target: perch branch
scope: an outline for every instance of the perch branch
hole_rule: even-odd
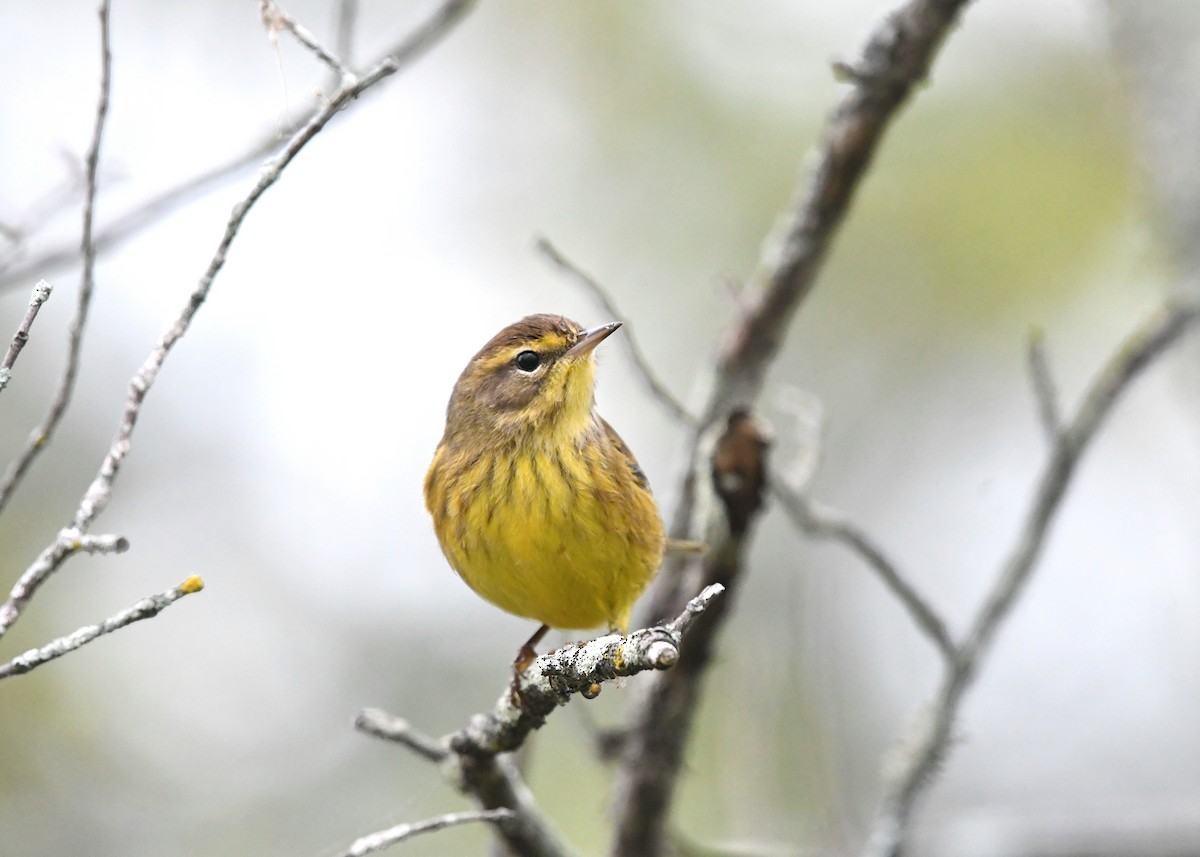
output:
[[[963,696],[974,680],[996,634],[1012,610],[1031,575],[1079,461],[1121,395],[1141,372],[1200,322],[1200,304],[1175,303],[1160,310],[1130,336],[1104,366],[1089,388],[1071,422],[1059,433],[1037,483],[1032,503],[1010,554],[971,625],[955,662],[947,669],[928,715],[919,720],[913,740],[905,742],[901,768],[887,788],[864,853],[865,857],[900,857],[915,801],[946,756]]]
[[[204,585],[200,577],[192,576],[178,586],[159,594],[142,599],[127,609],[119,612],[97,624],[83,627],[40,648],[30,650],[0,666],[0,679],[26,673],[50,661],[76,650],[98,638],[138,621],[152,618],[182,597],[201,591]]]
[[[594,695],[597,687],[603,682],[649,670],[667,670],[679,660],[681,638],[724,588],[719,583],[707,587],[687,604],[683,612],[671,623],[635,631],[626,636],[613,634],[585,643],[573,643],[537,658],[521,676],[515,695],[506,690],[489,713],[478,715],[466,726],[450,738],[450,748],[459,755],[476,756],[509,752],[520,746],[531,731],[543,725],[547,716],[558,707],[567,703],[573,694]]]
[[[641,348],[638,339],[630,328],[622,333],[621,339],[630,356],[636,371],[653,396],[677,421],[695,427],[699,421],[668,388],[657,375]],[[625,316],[617,306],[609,291],[593,277],[572,262],[546,237],[538,237],[535,243],[536,249],[555,267],[569,275],[593,297],[612,320],[625,321]]]
[[[510,810],[504,809],[485,810],[449,813],[419,822],[400,824],[388,829],[364,836],[354,841],[339,857],[362,857],[383,850],[420,834],[432,832],[472,822],[499,822],[511,819],[513,814]]]
[[[503,754],[520,746],[533,730],[543,725],[548,715],[577,693],[593,697],[603,682],[649,670],[666,670],[681,660],[681,640],[706,612],[720,604],[723,587],[713,584],[694,597],[675,620],[624,635],[609,635],[587,643],[574,643],[536,658],[520,677],[515,692],[507,688],[491,711],[474,716],[465,727],[437,742],[415,730],[406,721],[375,709],[364,710],[355,721],[359,731],[403,744],[427,760],[439,763],[458,789],[472,796],[482,809],[508,809],[513,815],[497,824],[497,831],[513,853],[528,857],[570,857],[576,853],[542,813],[510,758]]]
[[[941,617],[900,571],[897,565],[859,528],[843,517],[827,509],[820,509],[807,497],[776,480],[771,485],[773,492],[795,524],[808,535],[836,541],[858,555],[902,604],[918,627],[935,645],[948,663],[954,662],[959,654]]]
[[[52,286],[44,280],[40,280],[33,290],[26,313],[11,341],[8,349],[0,365],[0,392],[6,387],[11,375],[12,369],[18,357],[28,340],[30,330],[42,306],[51,295]]]
[[[10,465],[0,485],[0,514],[4,510],[24,476],[55,433],[71,402],[79,368],[83,333],[87,323],[94,286],[96,247],[93,233],[98,168],[101,145],[108,112],[111,85],[110,0],[102,0],[98,10],[101,48],[101,77],[91,141],[85,160],[85,188],[82,219],[81,249],[83,261],[80,286],[75,313],[70,326],[67,360],[49,411],[32,433],[24,449]]]

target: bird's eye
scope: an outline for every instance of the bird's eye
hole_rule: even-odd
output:
[[[521,351],[516,357],[515,362],[517,368],[524,372],[530,373],[536,370],[541,362],[540,356],[535,352],[531,350]]]

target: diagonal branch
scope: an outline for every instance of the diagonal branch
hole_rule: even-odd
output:
[[[785,510],[799,528],[810,535],[838,542],[861,557],[906,609],[917,626],[935,645],[948,664],[957,661],[958,652],[944,622],[925,597],[921,595],[883,551],[861,530],[843,517],[829,510],[818,509],[810,499],[775,480],[771,486],[774,494],[782,503]]]
[[[11,377],[12,368],[28,340],[31,328],[42,306],[50,297],[53,288],[44,280],[40,280],[34,288],[26,313],[12,339],[3,359],[0,363],[0,392],[4,389]]]
[[[283,123],[282,128],[275,125],[239,155],[190,177],[138,203],[95,231],[94,242],[97,253],[105,253],[157,222],[165,215],[194,198],[229,181],[283,148],[288,140],[318,115],[324,104],[316,103]],[[428,19],[365,66],[369,68],[389,59],[399,68],[409,65],[438,43],[455,28],[476,5],[476,0],[444,0]],[[39,254],[5,266],[0,259],[0,290],[73,264],[78,258],[78,246],[70,244],[53,244]]]
[[[99,156],[109,105],[112,58],[110,46],[110,0],[102,0],[99,9],[101,52],[101,78],[91,142],[85,160],[85,190],[82,219],[81,249],[83,260],[80,289],[75,313],[70,326],[67,361],[50,408],[40,424],[34,429],[24,450],[10,465],[0,485],[0,514],[4,510],[19,484],[38,456],[51,440],[68,408],[72,399],[79,368],[83,334],[88,318],[94,286],[96,248],[93,232]]]
[[[97,624],[83,627],[40,648],[28,651],[4,664],[0,664],[0,679],[26,673],[48,662],[76,650],[100,637],[125,627],[135,622],[152,618],[179,599],[202,590],[204,585],[200,577],[192,576],[178,586],[159,594],[147,597]]]
[[[21,577],[8,600],[0,609],[0,634],[4,633],[18,618],[34,592],[78,550],[74,545],[91,526],[110,500],[114,483],[132,444],[132,439],[145,399],[173,347],[188,331],[196,314],[205,301],[248,214],[296,156],[335,116],[373,86],[397,72],[406,61],[429,47],[431,40],[469,3],[464,0],[455,0],[442,6],[437,16],[362,75],[345,81],[328,101],[288,140],[279,154],[264,166],[252,188],[234,207],[208,266],[177,317],[160,338],[130,381],[127,399],[115,436],[96,474],[76,508],[72,522]]]
[[[489,810],[448,813],[418,822],[401,824],[388,829],[361,837],[353,842],[339,857],[364,857],[400,843],[420,834],[434,832],[467,823],[478,822],[501,822],[511,820],[513,813],[506,809]]]
[[[655,399],[679,422],[694,427],[699,421],[660,379],[642,350],[632,330],[628,330],[620,337],[630,355],[636,371]],[[571,276],[590,293],[613,320],[625,321],[625,316],[616,305],[609,291],[593,277],[572,262],[546,237],[538,237],[535,243],[536,249],[557,268]]]
[[[625,636],[609,635],[587,643],[575,643],[538,657],[521,675],[515,692],[507,689],[490,712],[475,715],[465,727],[438,742],[420,733],[404,720],[374,709],[361,712],[355,726],[368,734],[400,743],[439,766],[460,790],[472,796],[482,809],[511,809],[512,817],[496,825],[498,832],[513,853],[527,857],[570,857],[576,853],[544,816],[507,753],[521,745],[533,730],[541,727],[549,715],[576,694],[595,697],[601,683],[649,670],[667,670],[682,660],[681,640],[710,612],[721,607],[723,586],[710,585],[697,595],[673,621],[633,632]]]
[[[1190,330],[1200,326],[1200,304],[1172,304],[1160,310],[1129,337],[1104,366],[1087,391],[1075,415],[1058,436],[1035,489],[1033,500],[1010,554],[960,646],[958,659],[948,667],[928,715],[918,722],[914,739],[906,742],[902,767],[888,786],[864,853],[865,857],[900,857],[915,801],[947,754],[963,697],[977,675],[998,630],[1009,615],[1028,582],[1079,461],[1118,400],[1137,376]]]

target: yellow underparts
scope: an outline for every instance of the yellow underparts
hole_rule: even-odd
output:
[[[507,611],[557,628],[582,629],[602,626],[625,631],[631,607],[657,569],[663,550],[662,524],[650,492],[636,480],[625,459],[596,425],[575,439],[548,437],[515,441],[486,451],[440,447],[426,479],[426,499],[442,549],[453,567],[478,594]]]

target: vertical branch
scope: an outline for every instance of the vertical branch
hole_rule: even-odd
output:
[[[85,160],[85,190],[82,219],[81,247],[83,266],[76,310],[69,331],[69,343],[66,365],[50,409],[42,421],[34,430],[25,449],[10,466],[0,484],[0,514],[37,457],[53,437],[72,399],[79,367],[83,333],[87,323],[94,286],[96,247],[93,238],[94,213],[97,187],[97,174],[102,140],[108,112],[111,85],[110,0],[101,0],[98,12],[100,25],[101,57],[101,78],[92,137]]]
[[[795,312],[811,290],[833,240],[884,133],[917,84],[926,77],[931,63],[967,0],[909,0],[876,27],[857,66],[841,65],[838,70],[854,84],[829,117],[813,170],[764,252],[748,311],[733,328],[717,362],[713,386],[703,418],[691,438],[679,502],[670,527],[673,537],[689,538],[699,526],[713,532],[724,511],[702,503],[707,468],[704,452],[721,420],[737,408],[752,409],[761,392],[766,372],[778,353]],[[681,660],[680,668],[656,677],[632,709],[630,738],[616,785],[614,854],[658,857],[667,849],[665,832],[685,740],[695,709],[697,680],[710,661],[705,651],[690,671]],[[671,616],[682,603],[691,583],[683,563],[665,566],[644,608],[643,617]],[[747,539],[727,528],[727,536],[708,539],[711,550],[705,562],[706,577],[722,576],[727,587],[743,572],[741,558]],[[662,761],[654,751],[660,738],[679,744],[659,777],[649,769]],[[726,597],[720,610],[705,618],[715,631],[722,621],[730,599]]]

